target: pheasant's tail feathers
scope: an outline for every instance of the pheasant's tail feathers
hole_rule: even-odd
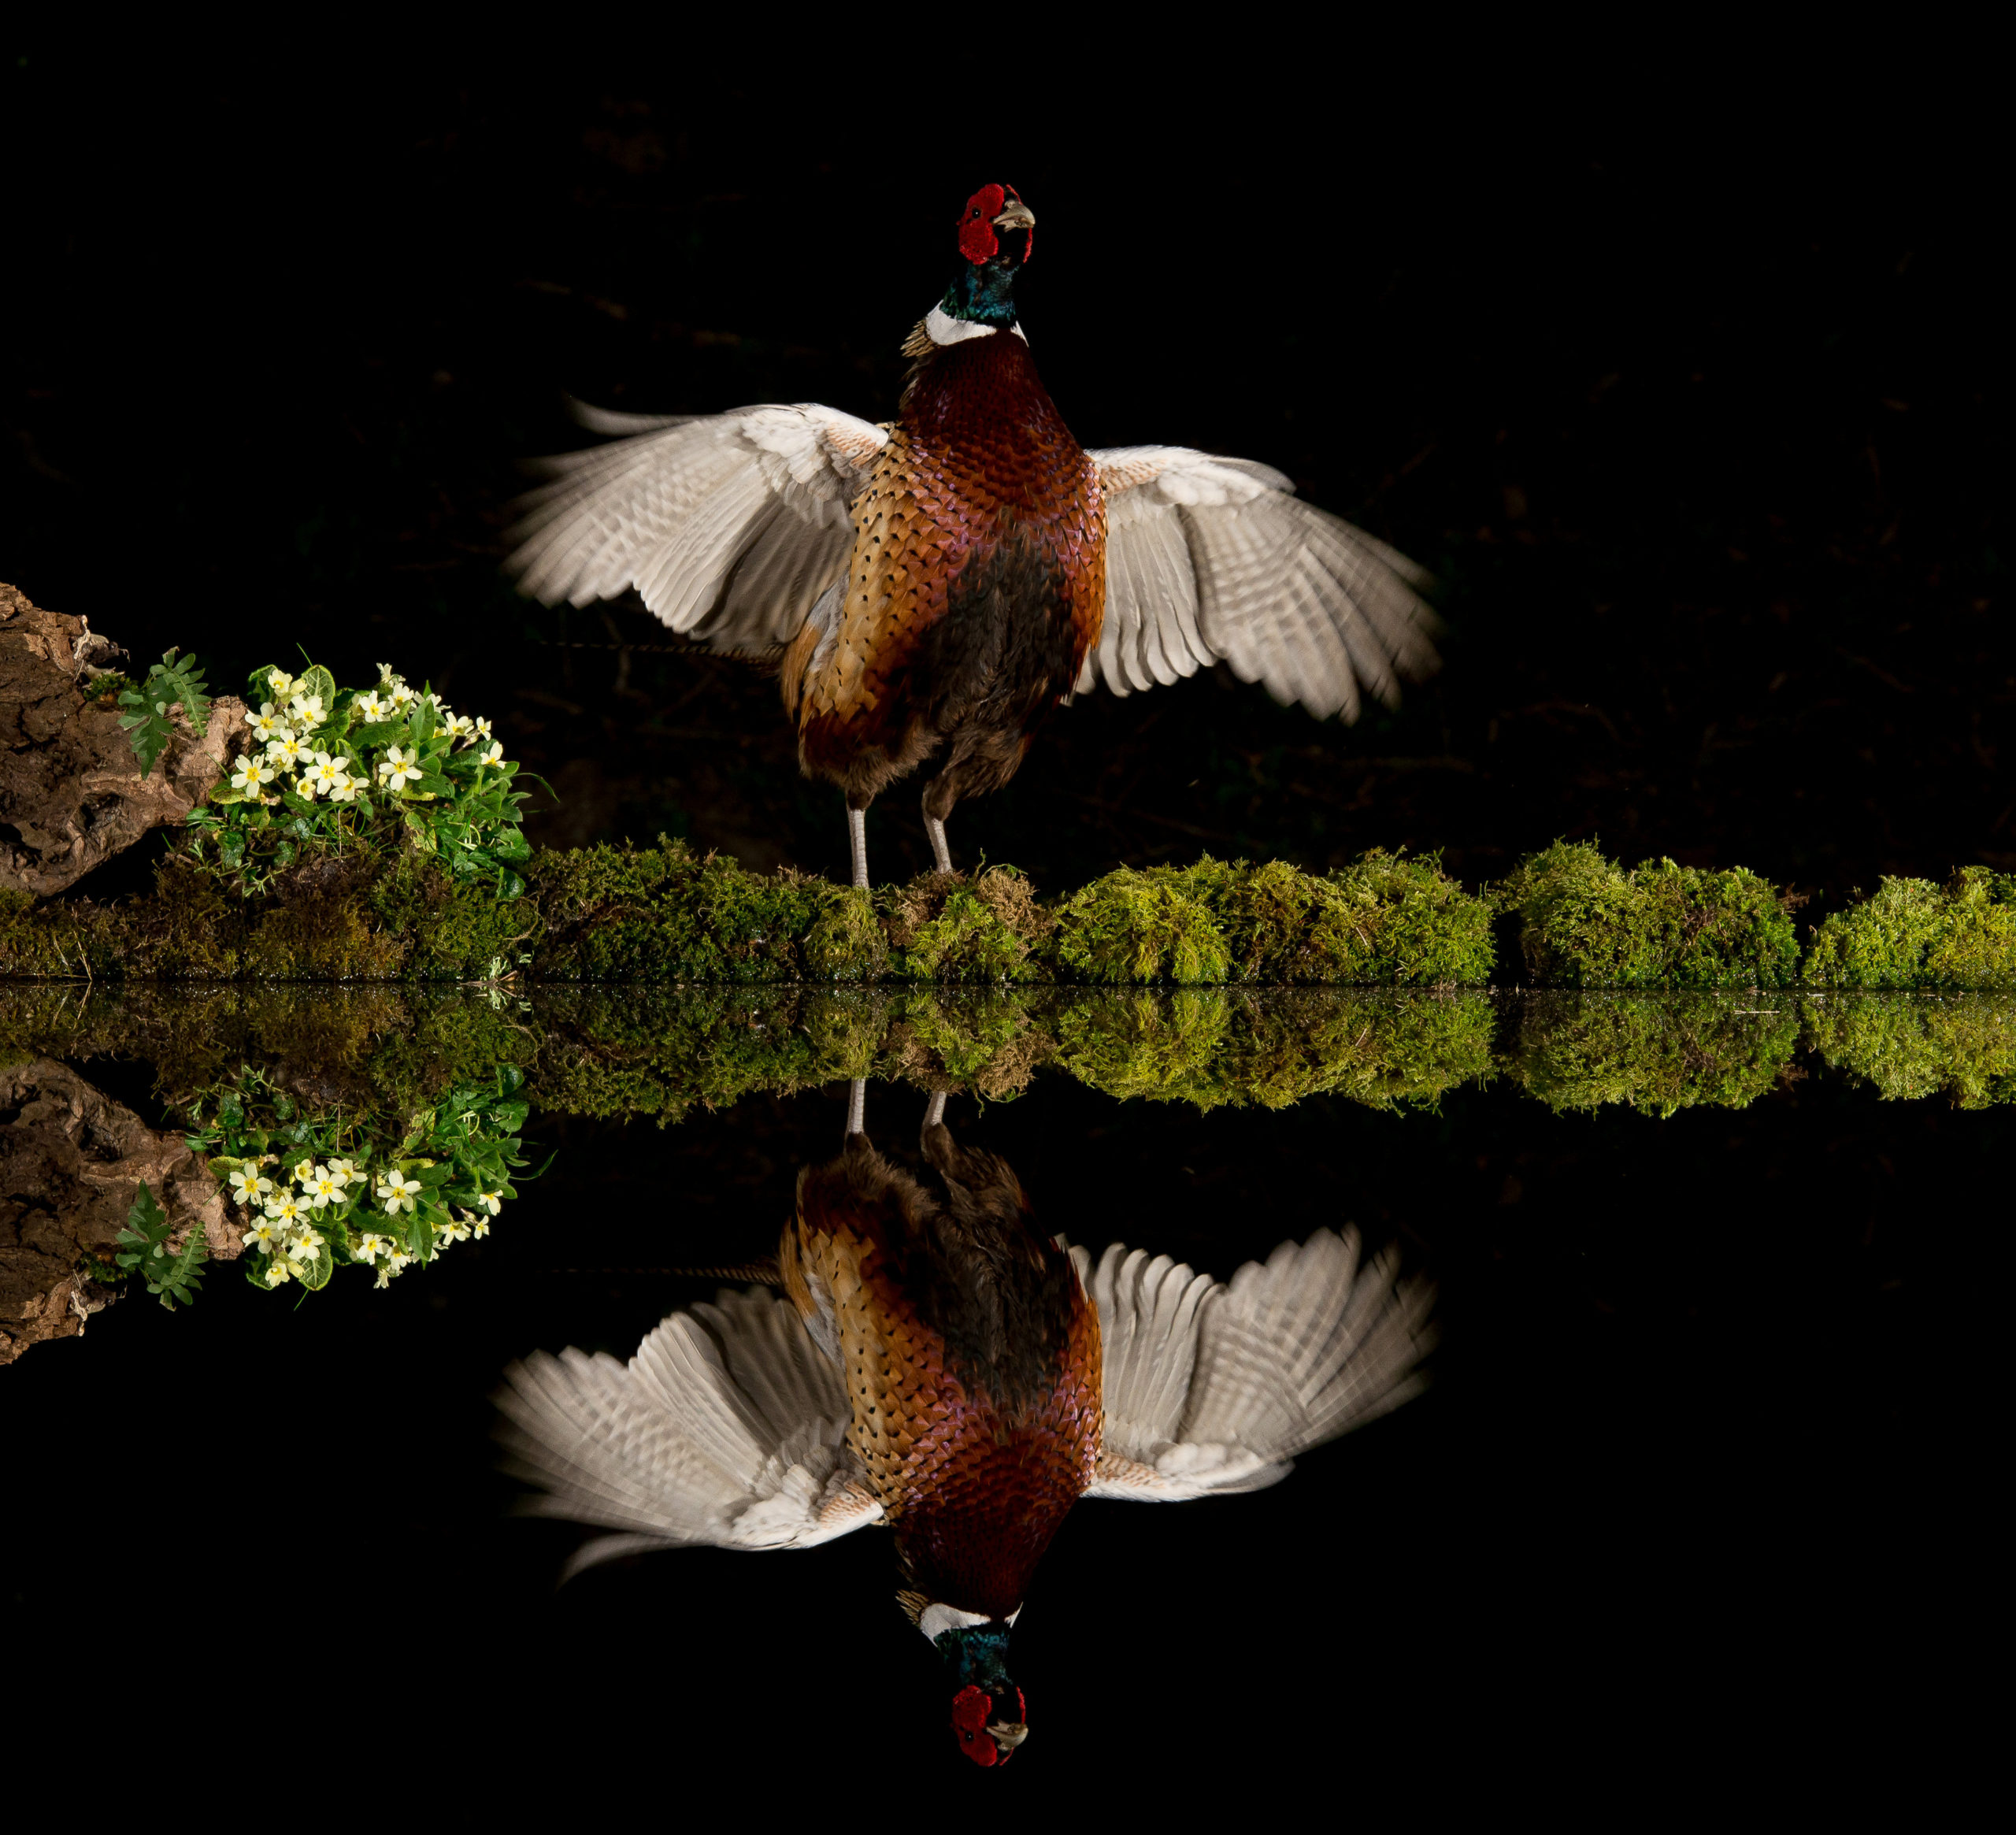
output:
[[[764,1548],[824,1540],[864,1519],[854,1489],[859,1474],[843,1442],[847,1409],[836,1372],[812,1344],[788,1302],[762,1292],[722,1295],[713,1305],[670,1316],[648,1336],[628,1365],[570,1349],[558,1358],[540,1352],[510,1366],[496,1400],[508,1423],[500,1429],[510,1468],[545,1490],[526,1506],[536,1513],[591,1523],[649,1541]],[[581,1561],[609,1558],[587,1550]]]
[[[1191,1406],[1179,1438],[1188,1442],[1236,1444],[1269,1462],[1288,1459],[1384,1413],[1419,1391],[1418,1364],[1432,1346],[1432,1284],[1421,1277],[1401,1279],[1398,1252],[1392,1248],[1361,1265],[1358,1234],[1349,1227],[1340,1235],[1323,1229],[1301,1244],[1284,1244],[1263,1264],[1247,1264],[1203,1322]]]

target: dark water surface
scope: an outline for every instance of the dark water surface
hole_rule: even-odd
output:
[[[1437,1283],[1440,1337],[1425,1395],[1305,1458],[1271,1490],[1161,1507],[1082,1502],[1043,1561],[1014,1640],[1031,1737],[999,1778],[973,1779],[953,1752],[940,1663],[897,1611],[889,1537],[873,1528],[806,1552],[665,1551],[554,1581],[585,1531],[507,1514],[523,1488],[497,1471],[490,1394],[511,1359],[569,1344],[627,1356],[662,1317],[719,1284],[673,1272],[773,1253],[799,1172],[840,1149],[847,1084],[755,1094],[676,1121],[557,1112],[528,1084],[529,1180],[489,1234],[380,1290],[350,1268],[316,1294],[257,1291],[220,1261],[194,1307],[172,1313],[135,1292],[0,1372],[0,1435],[11,1476],[0,1525],[0,1604],[50,1700],[113,1677],[129,1700],[204,1700],[257,1739],[265,1703],[291,1703],[339,1746],[376,1726],[440,1743],[443,1766],[566,1777],[613,1740],[658,1764],[804,1770],[873,1757],[926,1785],[1045,1797],[1151,1757],[1296,1778],[1333,1767],[1340,1723],[1359,1741],[1439,1729],[1453,1767],[1509,1737],[1544,1770],[1624,1740],[1670,1752],[1765,1739],[1785,1692],[1876,1691],[1892,1641],[1910,1630],[1911,1589],[1886,1583],[1914,1537],[1922,1432],[1955,1373],[1945,1329],[1984,1189],[2010,1151],[2008,1109],[1896,1099],[1812,1054],[1790,1056],[1747,1107],[1556,1110],[1510,1074],[1454,1084],[1433,1107],[1380,1110],[1332,1091],[1274,1109],[1118,1098],[1047,1065],[1006,1101],[954,1091],[946,1118],[959,1142],[1003,1157],[1046,1230],[1163,1251],[1222,1277],[1282,1241],[1351,1223]],[[154,1128],[183,1125],[157,1064],[101,1047],[74,1067]],[[868,1088],[866,1131],[889,1156],[914,1165],[929,1076]],[[1532,1018],[1500,1015],[1500,1048]]]

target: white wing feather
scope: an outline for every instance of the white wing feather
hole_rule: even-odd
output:
[[[620,1533],[587,1545],[567,1572],[641,1549],[698,1544],[748,1549],[811,1547],[880,1518],[862,1467],[844,1440],[850,1412],[840,1374],[786,1300],[762,1292],[723,1292],[716,1303],[666,1318],[628,1363],[569,1348],[557,1357],[540,1352],[510,1367],[497,1400],[510,1425],[500,1430],[511,1469],[546,1490],[528,1506],[536,1513],[597,1525]]]
[[[1399,1405],[1423,1385],[1417,1366],[1431,1345],[1432,1284],[1419,1278],[1400,1281],[1393,1252],[1362,1266],[1355,1230],[1280,1245],[1264,1264],[1247,1263],[1227,1286],[1168,1260],[1113,1244],[1094,1270],[1083,1248],[1071,1251],[1100,1314],[1105,1415],[1100,1459],[1088,1496],[1163,1502],[1261,1488],[1285,1476],[1295,1456]]]
[[[1264,465],[1176,447],[1148,447],[1093,451],[1107,500],[1107,595],[1100,640],[1073,688],[1084,692],[1100,680],[1117,695],[1170,682],[1222,659],[1244,680],[1262,683],[1278,701],[1299,702],[1320,717],[1357,717],[1362,688],[1389,704],[1397,699],[1399,679],[1431,673],[1438,662],[1429,638],[1438,622],[1416,591],[1429,576],[1406,557],[1343,521],[1295,499],[1290,480]]]
[[[850,508],[887,443],[886,429],[816,404],[755,406],[705,418],[625,416],[576,405],[576,416],[594,431],[624,436],[602,446],[539,462],[552,480],[521,499],[521,519],[510,536],[517,546],[506,563],[522,591],[550,605],[563,599],[578,606],[635,589],[666,625],[726,651],[760,654],[791,641],[819,596],[844,573],[852,544]]]

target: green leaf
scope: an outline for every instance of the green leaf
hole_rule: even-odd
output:
[[[142,691],[129,690],[120,695],[120,703],[139,710],[119,717],[119,725],[128,732],[129,740],[141,764],[143,777],[149,774],[166,746],[171,732],[165,716]]]
[[[325,1237],[313,1262],[295,1264],[295,1279],[306,1291],[319,1291],[327,1285],[333,1270],[334,1262],[331,1247]]]

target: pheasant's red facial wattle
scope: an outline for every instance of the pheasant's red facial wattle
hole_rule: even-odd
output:
[[[1006,187],[996,184],[984,187],[969,199],[959,226],[959,249],[966,261],[976,265],[994,258],[1000,246],[992,220],[1002,212],[1009,194]]]
[[[1005,1762],[1008,1754],[1001,1750],[989,1728],[993,1715],[993,1697],[971,1683],[958,1691],[953,1702],[952,1723],[963,1754],[984,1768]],[[1017,1732],[1026,1723],[1025,1706],[1021,1689],[1016,1689],[1014,1717]]]

